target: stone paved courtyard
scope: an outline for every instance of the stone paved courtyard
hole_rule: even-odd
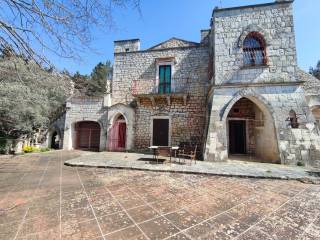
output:
[[[280,239],[320,239],[320,186],[305,184],[295,181],[238,178],[169,173],[162,173],[109,169],[68,167],[63,165],[64,161],[85,154],[81,152],[59,152],[0,159],[0,239],[100,239],[116,240],[127,239],[236,239],[242,240],[259,239],[263,240]]]

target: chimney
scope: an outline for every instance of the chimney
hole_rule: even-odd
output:
[[[204,45],[210,44],[209,43],[210,36],[210,31],[212,30],[208,29],[205,29],[207,30],[201,30],[201,39],[200,43]]]
[[[122,40],[114,41],[114,53],[126,53],[131,52],[140,51],[140,39],[131,39],[127,40]]]

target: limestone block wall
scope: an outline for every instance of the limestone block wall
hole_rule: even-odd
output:
[[[207,71],[208,67],[208,47],[191,47],[189,48],[182,48],[159,50],[142,51],[129,53],[115,53],[113,77],[112,87],[113,91],[112,96],[112,100],[113,104],[121,103],[130,104],[134,98],[132,95],[132,81],[154,81],[157,76],[157,65],[156,60],[160,58],[174,58],[174,63],[172,71],[173,84],[175,85],[175,89],[177,92],[181,88],[185,91],[193,92],[194,91],[192,84],[204,85],[208,83]],[[151,87],[147,84],[145,84],[147,88]]]
[[[297,81],[294,77],[297,64],[295,40],[292,7],[291,1],[268,4],[252,7],[247,7],[231,9],[220,9],[214,11],[212,30],[212,46],[214,50],[214,64],[215,74],[214,83],[218,85],[233,83],[258,83],[281,82],[286,82]],[[244,68],[242,43],[249,32],[259,32],[264,38],[266,42],[267,62],[268,67],[252,68]]]
[[[67,107],[65,124],[64,131],[64,138],[63,149],[70,150],[74,148],[75,144],[75,123],[83,121],[93,121],[98,122],[101,128],[100,143],[100,151],[105,150],[106,146],[106,137],[108,121],[108,112],[105,107],[104,98],[74,97],[67,101]]]
[[[142,101],[136,111],[135,138],[135,147],[138,149],[145,149],[151,144],[152,134],[151,124],[153,117],[166,116],[170,118],[171,124],[171,145],[176,146],[183,142],[187,143],[188,142],[196,143],[201,150],[204,138],[205,130],[206,97],[204,94],[201,96],[190,96],[186,105],[185,106],[182,99],[173,99],[169,106],[164,98],[161,102],[160,98],[156,106],[152,106],[150,100],[146,99]]]
[[[315,129],[311,131],[307,128],[307,124],[314,124],[315,120],[306,102],[303,89],[299,86],[265,86],[263,87],[251,87],[227,88],[215,89],[213,93],[212,108],[210,116],[209,129],[208,137],[206,142],[205,159],[211,161],[222,161],[228,158],[228,138],[226,132],[226,117],[230,109],[237,101],[243,97],[247,98],[254,102],[262,111],[266,117],[265,122],[264,131],[268,133],[275,131],[274,135],[267,135],[262,143],[255,144],[263,144],[267,143],[268,148],[264,148],[264,155],[269,156],[272,162],[277,154],[283,164],[297,164],[297,162],[302,162],[308,165],[315,165],[320,158],[319,152],[320,146],[320,139],[319,134]],[[299,129],[292,129],[288,120],[289,110],[293,110],[298,114]]]

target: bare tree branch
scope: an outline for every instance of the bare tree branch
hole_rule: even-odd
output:
[[[14,52],[28,59],[31,59],[40,65],[50,65],[49,61],[46,56],[50,51],[60,57],[79,59],[82,52],[91,50],[90,45],[92,38],[92,33],[93,29],[98,28],[102,30],[111,30],[114,26],[114,18],[113,14],[116,9],[136,9],[140,14],[140,0],[38,0],[0,0],[0,50],[10,46]]]

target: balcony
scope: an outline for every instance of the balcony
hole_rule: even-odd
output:
[[[179,98],[183,99],[184,106],[187,104],[187,99],[189,91],[189,85],[186,80],[182,82],[180,78],[178,82],[173,79],[171,81],[171,86],[159,86],[156,79],[140,79],[132,81],[131,88],[131,93],[136,99],[138,105],[140,105],[141,99],[146,98],[150,99],[154,107],[157,99],[166,99],[168,105],[170,105],[173,98]]]

